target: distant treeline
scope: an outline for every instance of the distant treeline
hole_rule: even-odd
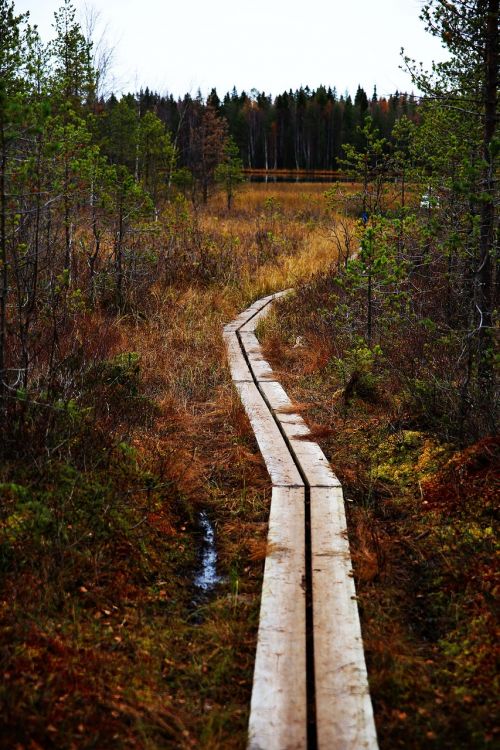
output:
[[[353,100],[348,94],[338,96],[335,88],[321,86],[314,91],[308,87],[282,93],[274,97],[252,90],[251,95],[234,89],[221,100],[214,88],[205,101],[200,94],[194,98],[187,94],[177,101],[172,95],[162,96],[147,89],[127,97],[130,105],[135,106],[141,118],[146,112],[154,112],[166,125],[178,150],[178,165],[189,167],[192,160],[192,131],[203,118],[204,110],[211,109],[226,121],[229,134],[237,145],[245,168],[262,169],[286,169],[331,170],[340,168],[346,143],[360,147],[364,141],[360,129],[368,114],[383,137],[390,139],[394,124],[404,114],[414,121],[417,117],[418,103],[414,94],[396,92],[387,98],[378,96],[375,88],[371,98],[360,85]],[[118,100],[112,95],[103,105],[105,109],[112,109]]]

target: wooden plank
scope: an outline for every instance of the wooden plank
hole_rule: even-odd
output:
[[[261,394],[253,382],[236,382],[235,384],[250,421],[273,486],[303,486],[303,482],[284,440]]]
[[[340,482],[333,472],[325,455],[317,443],[311,439],[307,439],[310,434],[310,430],[299,415],[287,412],[294,406],[283,388],[278,382],[259,382],[259,387],[277,418],[289,442],[290,447],[307,479],[310,486],[340,487]]]
[[[254,301],[253,305],[263,307],[273,300],[276,296],[276,293],[272,293],[270,294],[265,296]]]
[[[238,390],[250,420],[273,485],[269,532],[269,547],[265,568],[249,730],[249,750],[302,750],[307,747],[307,720],[305,610],[305,491],[296,462],[307,479],[311,503],[311,542],[317,746],[321,750],[377,750],[377,740],[369,689],[351,564],[341,486],[320,448],[310,437],[310,431],[300,415],[293,413],[292,403],[262,355],[260,345],[253,332],[258,322],[270,309],[268,297],[265,305],[254,304],[225,329],[225,338]],[[235,342],[240,340],[244,347],[250,366]],[[256,377],[257,384],[246,379],[248,375]]]
[[[277,292],[276,292],[272,295],[273,299],[278,299],[282,297],[286,296],[292,293],[295,290],[292,288],[287,288],[287,289]]]
[[[242,313],[230,323],[223,327],[224,332],[229,331],[238,331],[251,317],[259,312],[260,308],[250,308]]]
[[[227,353],[233,381],[245,381],[254,382],[246,360],[241,349],[240,343],[236,333],[234,332],[224,332],[223,336],[226,346]]]
[[[268,303],[288,295],[293,290],[287,289],[264,298],[260,301],[265,301],[265,305],[242,326],[239,330],[242,332],[253,332],[261,320],[268,315],[271,309],[271,305]]]
[[[295,425],[284,423],[283,428],[285,433],[289,439],[290,444],[297,461],[305,474],[311,487],[339,487],[340,483],[333,471],[326,457],[318,444],[310,438],[302,438]]]
[[[244,345],[247,354],[255,354],[263,359],[263,356],[259,340],[257,338],[254,332],[248,331],[240,330],[238,334],[240,339]]]
[[[318,750],[377,750],[377,739],[369,690],[355,588],[352,572],[342,492],[341,488],[311,488],[311,523],[314,647],[316,690],[316,710]]]
[[[267,305],[258,311],[240,328],[240,332],[254,332],[259,322],[266,317],[269,313],[271,308],[271,304],[267,304]]]
[[[272,492],[268,539],[269,547],[266,559],[262,592],[258,637],[249,726],[249,750],[304,750],[307,745],[305,602],[303,579],[305,575],[304,528],[304,490],[299,488],[274,488]]]
[[[287,295],[291,293],[292,289],[288,289],[272,294],[268,295],[256,301],[244,311],[239,314],[235,320],[224,326],[224,331],[235,331],[248,324],[250,327],[245,330],[253,331],[261,317],[257,318],[252,328],[249,322],[252,317],[260,313],[261,309],[268,307],[270,302]],[[262,316],[267,315],[271,307],[268,308]]]
[[[254,333],[245,331],[243,327],[238,334],[241,340],[250,363],[251,368],[256,379],[260,381],[275,380],[275,376],[273,371],[269,364],[263,357],[261,348],[259,342]]]
[[[245,324],[264,307],[268,306],[275,296],[276,295],[269,295],[256,301],[245,310],[240,313],[235,319],[225,326],[223,330],[229,332],[239,330],[240,327]]]
[[[244,325],[255,315],[261,310],[261,306],[256,306],[252,305],[244,311],[237,316],[233,321],[226,325],[223,329],[225,331],[236,331],[240,329]]]

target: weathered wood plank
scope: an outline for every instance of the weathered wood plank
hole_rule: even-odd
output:
[[[274,299],[278,299],[282,297],[286,296],[290,294],[294,291],[293,287],[291,287],[284,290],[273,293],[272,298]]]
[[[223,328],[224,332],[228,331],[231,332],[237,331],[251,319],[253,315],[257,314],[261,308],[252,306],[251,307],[239,314],[233,321],[228,324]]]
[[[267,304],[267,305],[258,311],[240,328],[240,332],[254,332],[259,322],[269,314],[271,308],[271,304]]]
[[[313,604],[317,734],[319,750],[377,750],[377,739],[369,690],[355,589],[352,573],[342,490],[338,488],[311,488],[311,528]]]
[[[273,371],[269,364],[263,357],[262,351],[259,342],[254,333],[245,331],[243,327],[238,334],[242,342],[250,363],[255,378],[259,381],[274,380],[275,376]]]
[[[227,353],[233,381],[245,381],[254,382],[246,360],[241,349],[240,343],[236,332],[224,332],[223,336],[226,346]]]
[[[250,421],[273,486],[304,486],[300,475],[280,432],[262,396],[253,382],[236,382],[235,384]]]
[[[333,472],[326,457],[317,443],[311,439],[307,439],[310,434],[310,430],[299,415],[292,413],[288,413],[293,406],[288,396],[279,382],[259,382],[259,387],[277,418],[289,442],[291,448],[301,468],[305,474],[310,486],[340,486],[340,482]]]
[[[249,725],[249,750],[303,750],[307,747],[306,728],[307,715],[306,680],[305,595],[303,581],[305,575],[304,528],[304,490],[300,488],[274,488],[272,492],[268,540],[269,546],[265,566],[261,603],[257,648]]]
[[[237,317],[223,328],[224,332],[236,331],[244,325],[263,308],[266,308],[273,299],[275,295],[269,295],[256,301],[246,309],[240,313]]]
[[[252,426],[273,484],[269,531],[269,549],[266,559],[249,730],[249,750],[302,750],[307,747],[306,641],[305,632],[305,490],[297,464],[306,478],[310,494],[313,619],[317,745],[320,750],[377,750],[377,740],[369,691],[351,564],[341,486],[319,446],[312,440],[309,428],[298,414],[294,413],[292,403],[262,355],[260,345],[253,332],[260,319],[269,312],[271,296],[255,303],[223,330],[234,379]],[[248,363],[242,353],[239,339],[245,349]]]
[[[239,330],[242,326],[247,324],[251,318],[264,308],[268,306],[273,300],[285,296],[290,293],[293,289],[289,289],[268,295],[256,301],[245,310],[240,313],[235,319],[223,327],[224,332],[233,332]],[[251,331],[255,330],[258,320],[257,320],[252,328],[251,325],[247,330]],[[264,313],[268,314],[270,308]]]

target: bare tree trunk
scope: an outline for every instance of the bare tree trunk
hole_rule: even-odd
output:
[[[8,279],[7,250],[6,223],[6,210],[7,206],[6,185],[5,173],[7,165],[7,158],[4,132],[2,127],[1,144],[1,151],[2,155],[0,181],[0,199],[1,203],[0,212],[0,271],[1,275],[0,284],[0,396],[2,396],[5,388],[6,343],[7,323],[6,315],[7,311]]]
[[[475,280],[475,303],[479,316],[479,373],[482,380],[492,385],[492,370],[489,353],[492,343],[492,316],[493,300],[492,287],[493,265],[492,259],[495,239],[494,166],[491,148],[495,137],[497,113],[498,45],[498,28],[499,0],[488,0],[488,10],[485,55],[486,72],[484,94],[484,107],[485,121],[483,139],[483,152],[484,166],[482,178],[482,192],[489,197],[483,199],[481,210],[481,222],[479,246],[479,266],[476,271]]]
[[[101,233],[98,224],[97,211],[94,204],[92,207],[92,232],[94,240],[94,248],[88,260],[89,268],[89,277],[90,297],[92,305],[94,306],[96,302],[96,295],[95,282],[96,266],[100,252],[101,238]]]
[[[36,196],[35,221],[33,243],[33,256],[31,281],[29,282],[29,295],[25,319],[25,328],[26,342],[23,365],[24,366],[23,379],[23,387],[27,390],[29,379],[30,353],[29,350],[29,338],[31,326],[37,305],[38,287],[41,222],[41,164],[42,136],[38,135],[36,141]]]
[[[183,105],[180,115],[173,143],[173,147],[172,154],[169,167],[168,178],[168,195],[170,195],[170,191],[175,163],[176,154],[177,154],[178,141],[182,127],[185,116],[187,111],[187,107]]]
[[[124,216],[123,197],[120,198],[119,213],[119,218],[115,249],[116,284],[116,306],[119,311],[121,311],[123,306],[123,245],[124,223]]]
[[[372,279],[371,264],[368,270],[368,278],[367,301],[367,339],[368,347],[371,348],[372,342]]]

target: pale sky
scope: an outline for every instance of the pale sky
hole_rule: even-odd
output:
[[[376,83],[379,95],[413,89],[409,75],[401,70],[400,48],[429,67],[432,60],[444,59],[445,55],[439,41],[427,34],[418,16],[424,0],[73,0],[81,20],[86,5],[99,13],[100,29],[106,28],[105,36],[108,46],[114,48],[113,79],[115,92],[134,91],[146,86],[161,93],[172,93],[176,96],[189,92],[194,95],[199,88],[205,96],[215,85],[220,96],[235,86],[239,91],[255,89],[273,94],[307,85],[312,89],[321,84],[337,87],[339,95],[347,90],[353,95],[360,83],[370,96]],[[62,4],[62,0],[14,0],[16,12],[30,11],[31,22],[38,25],[42,38],[46,41],[51,37],[54,11]]]

